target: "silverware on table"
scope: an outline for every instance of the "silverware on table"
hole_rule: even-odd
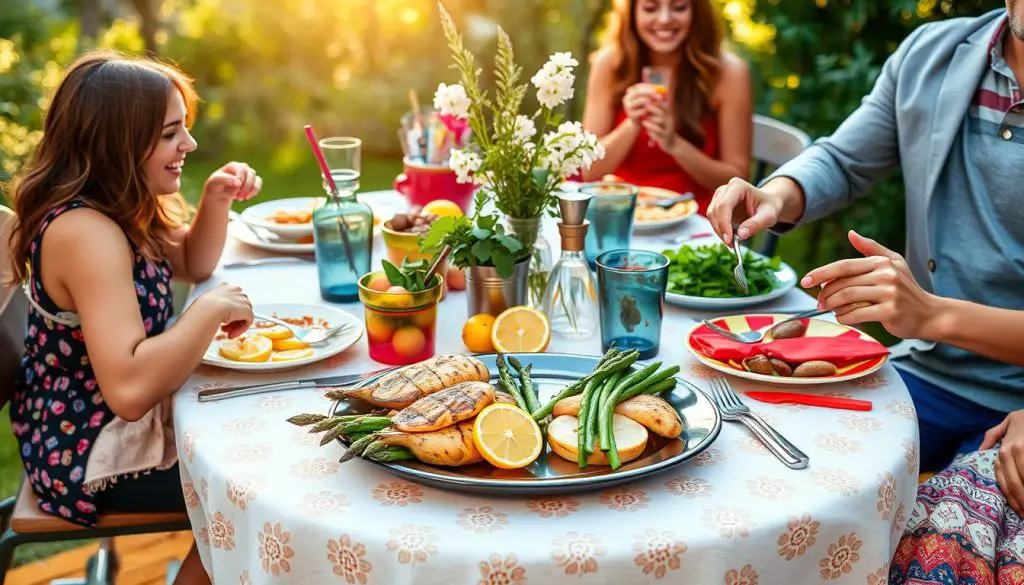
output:
[[[741,422],[785,465],[793,469],[801,469],[806,467],[809,462],[808,456],[770,426],[759,416],[742,403],[728,381],[723,378],[717,378],[711,381],[711,388],[715,402],[718,406],[723,418],[729,421]]]
[[[689,201],[694,199],[694,195],[690,192],[685,194],[668,197],[660,198],[652,200],[648,199],[637,204],[640,206],[655,207],[659,207],[667,210],[672,208],[679,203]]]
[[[280,243],[282,238],[265,229],[253,225],[244,220],[240,213],[233,210],[229,210],[229,221],[236,221],[247,229],[260,241],[266,243]]]
[[[733,272],[737,284],[744,294],[748,293],[749,289],[743,265],[743,255],[738,238],[735,234],[735,227],[732,239],[732,247],[737,259],[737,264]]]
[[[265,321],[277,324],[290,330],[294,336],[301,341],[308,344],[316,344],[324,342],[351,326],[351,323],[344,323],[338,326],[326,329],[300,327],[274,317],[254,313],[253,316],[258,321]]]
[[[696,232],[698,233],[687,234],[676,236],[667,237],[662,239],[662,242],[669,245],[678,245],[691,240],[702,238],[710,237],[715,234],[711,232]]]
[[[310,389],[322,387],[347,386],[389,371],[394,368],[386,368],[364,373],[323,377],[307,380],[299,380],[276,383],[248,385],[222,388],[204,389],[198,393],[198,402],[210,402],[230,398],[271,392],[301,389]]]
[[[286,256],[281,257],[272,257],[260,258],[247,261],[240,261],[224,264],[221,268],[228,269],[263,266],[268,265],[290,264],[294,263],[315,264],[314,258],[309,258]]]
[[[742,343],[757,343],[762,341],[767,335],[770,332],[781,325],[790,322],[822,315],[831,312],[831,310],[821,309],[815,309],[813,310],[801,312],[779,322],[752,331],[740,332],[734,332],[726,330],[709,320],[703,320],[702,323],[715,332],[734,341]]]

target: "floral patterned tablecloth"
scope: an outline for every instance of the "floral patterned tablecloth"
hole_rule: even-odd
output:
[[[335,442],[320,448],[319,438],[284,421],[295,412],[325,412],[330,403],[316,391],[283,392],[200,404],[196,392],[205,387],[287,379],[296,372],[259,377],[201,366],[175,398],[175,419],[185,497],[205,566],[217,584],[284,583],[412,584],[641,583],[649,582],[754,585],[813,583],[883,584],[890,559],[914,502],[918,470],[916,417],[906,390],[892,366],[854,382],[823,387],[815,392],[872,400],[875,409],[865,412],[748,403],[811,457],[807,470],[788,470],[742,427],[726,422],[718,439],[697,458],[645,480],[605,491],[529,499],[464,495],[409,483],[362,459],[338,464],[343,448]],[[255,303],[278,301],[319,303],[315,268],[300,264],[218,272],[210,284],[226,280],[245,286]],[[681,337],[696,316],[668,307],[659,361],[682,364],[683,374],[703,388],[715,372],[697,362],[682,348]],[[364,340],[343,354],[300,371],[302,376],[360,372],[381,367],[368,358]],[[463,351],[456,325],[464,322],[466,307],[461,293],[452,293],[441,305],[441,322],[454,324],[438,332],[438,353]],[[599,341],[569,343],[553,340],[551,351],[599,354]],[[769,308],[805,308],[809,298],[794,291]],[[251,256],[253,251],[229,245],[224,261]],[[635,246],[659,249],[657,241],[638,237]],[[702,220],[689,220],[686,231],[704,231]],[[738,390],[753,388],[743,381],[734,381]],[[344,307],[361,316],[360,306]]]

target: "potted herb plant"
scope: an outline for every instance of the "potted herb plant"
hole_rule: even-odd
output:
[[[421,250],[428,253],[438,253],[446,246],[451,249],[448,262],[454,266],[465,271],[466,289],[469,315],[486,313],[497,316],[507,308],[527,304],[530,251],[515,234],[507,233],[497,216],[478,214],[472,218],[465,216],[440,218],[433,223],[430,230],[420,241]]]
[[[475,182],[507,219],[508,224],[532,255],[531,274],[531,302],[538,305],[546,287],[546,273],[552,269],[550,246],[539,236],[543,215],[557,216],[557,192],[564,181],[604,157],[604,149],[595,135],[584,130],[579,122],[566,121],[555,110],[573,96],[575,79],[572,69],[579,64],[569,52],[555,53],[531,79],[540,108],[528,115],[520,113],[529,85],[519,81],[523,70],[515,64],[512,42],[501,26],[497,28],[497,49],[495,63],[496,90],[493,99],[480,87],[479,73],[473,54],[466,48],[449,14],[439,1],[439,11],[444,31],[461,79],[459,84],[440,84],[434,96],[434,106],[440,113],[469,121],[472,139],[467,149],[451,151],[450,164],[460,182]]]

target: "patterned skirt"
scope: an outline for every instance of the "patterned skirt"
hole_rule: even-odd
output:
[[[890,568],[889,581],[891,585],[916,584],[968,585],[1015,585],[1024,583],[1024,522],[1008,505],[996,482],[994,468],[997,449],[961,455],[952,464],[919,487],[915,506]]]

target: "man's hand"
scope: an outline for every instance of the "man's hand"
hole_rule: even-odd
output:
[[[840,260],[812,271],[800,282],[804,288],[823,286],[818,298],[819,308],[834,310],[839,322],[850,325],[867,322],[880,322],[889,333],[898,337],[935,340],[934,325],[939,311],[935,308],[939,298],[923,290],[916,281],[903,257],[872,240],[850,231],[849,238],[851,244],[866,257]]]
[[[988,431],[979,450],[987,450],[992,448],[1001,441],[997,458],[995,464],[995,469],[997,482],[1009,505],[1019,515],[1024,516],[1024,478],[1024,430],[1024,410],[1018,410],[1008,414],[1004,421]]]
[[[244,201],[250,199],[258,194],[262,185],[262,180],[248,164],[237,162],[230,162],[211,174],[203,187],[203,199],[210,198],[221,202]]]

